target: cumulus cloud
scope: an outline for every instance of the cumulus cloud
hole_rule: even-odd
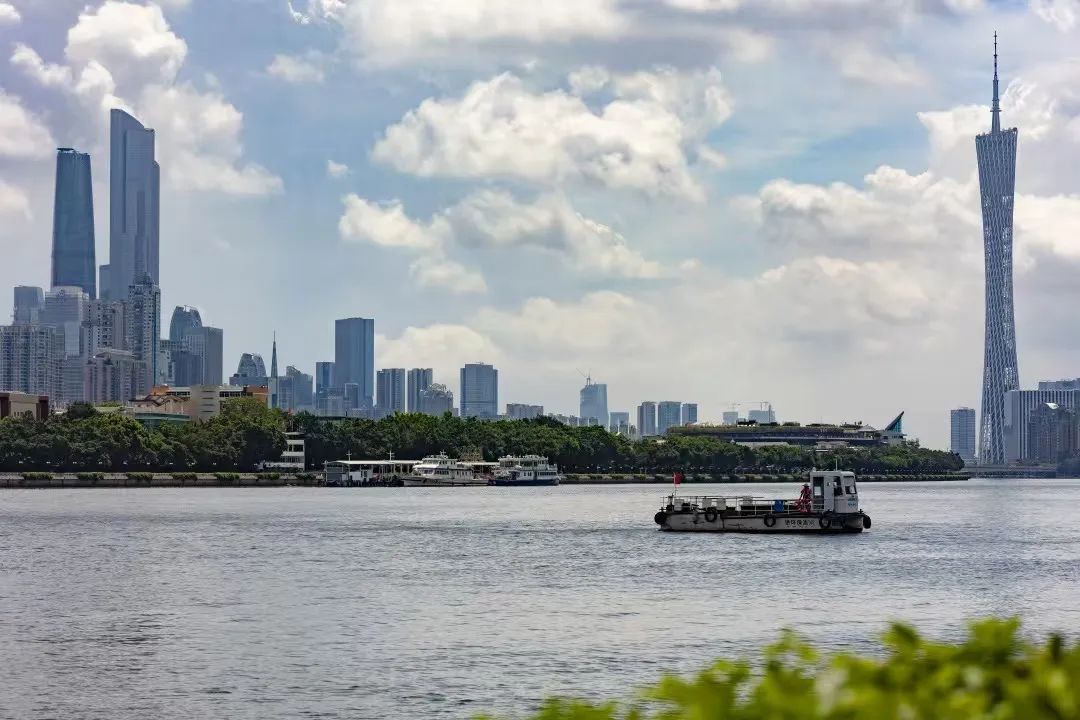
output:
[[[383,205],[372,202],[353,194],[344,197],[345,211],[339,221],[339,232],[343,239],[368,242],[385,247],[396,247],[431,250],[442,246],[444,232],[443,223],[437,219],[427,224],[412,220],[407,216],[399,200]]]
[[[322,55],[317,52],[311,52],[302,56],[276,55],[268,66],[266,71],[271,76],[292,84],[313,84],[322,83],[325,79],[325,74]]]
[[[31,215],[29,198],[22,189],[6,182],[0,177],[0,217],[20,216],[28,219]]]
[[[1070,31],[1076,27],[1080,16],[1080,7],[1075,0],[1031,0],[1031,5],[1036,14],[1047,22],[1053,24],[1060,30],[1064,32]]]
[[[442,255],[424,255],[413,261],[409,267],[410,276],[415,284],[420,287],[442,289],[458,294],[486,292],[487,286],[482,274]]]
[[[9,3],[5,2],[0,2],[0,25],[15,24],[19,23],[21,20],[21,15],[15,7]]]
[[[49,130],[42,119],[29,111],[24,107],[20,98],[6,93],[0,88],[0,156],[20,158],[42,158],[50,156],[54,150],[56,144]]]
[[[595,112],[581,97],[560,90],[532,91],[522,79],[508,72],[469,87],[461,98],[427,99],[386,131],[373,150],[374,160],[420,177],[515,178],[547,185],[580,179],[610,188],[634,190],[657,196],[674,196],[701,202],[705,191],[690,173],[684,146],[698,138],[704,129],[719,124],[730,114],[730,104],[715,70],[685,78],[671,70],[612,78],[618,97]]]
[[[424,327],[407,327],[400,336],[394,338],[379,336],[375,344],[377,364],[381,367],[432,367],[437,381],[457,376],[457,372],[464,364],[482,359],[491,363],[500,363],[503,358],[501,351],[497,350],[491,339],[471,328],[460,324],[437,324]],[[456,383],[446,383],[451,387],[456,391]]]
[[[190,83],[176,81],[187,55],[187,44],[171,30],[158,4],[140,5],[118,0],[107,0],[99,7],[85,9],[67,35],[64,64],[47,63],[33,48],[17,44],[11,58],[12,65],[42,85],[66,91],[82,105],[103,134],[109,110],[115,107],[127,110],[158,131],[158,152],[166,181],[180,189],[216,191],[240,195],[264,195],[282,191],[282,179],[257,164],[244,162],[241,137],[244,115],[216,89],[202,90]]]
[[[327,160],[327,175],[332,178],[337,179],[345,177],[350,173],[350,169],[347,164],[338,163],[332,160]]]

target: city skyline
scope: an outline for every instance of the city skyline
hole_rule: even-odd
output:
[[[0,27],[10,58],[2,89],[31,151],[0,150],[5,203],[3,285],[48,286],[55,148],[71,145],[92,156],[98,263],[108,259],[108,104],[75,90],[92,60],[111,74],[118,104],[155,131],[162,190],[161,306],[194,305],[224,331],[226,369],[246,350],[267,354],[273,329],[281,330],[283,361],[309,372],[333,355],[333,319],[358,315],[379,319],[375,367],[433,367],[435,379],[452,387],[461,364],[481,356],[500,369],[500,395],[510,401],[543,403],[549,412],[575,413],[579,367],[604,367],[610,407],[633,411],[643,398],[690,398],[700,403],[701,420],[716,420],[725,408],[719,397],[771,397],[786,420],[883,422],[904,407],[910,433],[933,447],[948,447],[946,408],[978,404],[983,280],[973,136],[985,131],[990,36],[996,27],[1007,43],[1001,113],[1025,132],[1016,196],[1016,321],[1025,388],[1038,379],[1075,376],[1076,354],[1067,332],[1077,241],[1067,230],[1079,186],[1075,172],[1050,159],[1076,157],[1077,143],[1065,130],[1080,112],[1069,92],[1078,26],[1031,6],[886,12],[870,27],[853,15],[832,56],[813,43],[814,15],[783,45],[785,19],[747,12],[698,16],[721,32],[729,21],[753,30],[758,50],[708,45],[649,44],[630,60],[590,35],[551,42],[545,30],[528,43],[504,25],[485,38],[467,23],[456,28],[458,46],[480,50],[467,67],[448,62],[440,43],[401,44],[381,62],[368,62],[357,100],[339,108],[334,118],[302,111],[356,83],[352,57],[380,58],[387,49],[335,16],[295,25],[285,8],[246,8],[244,24],[279,43],[212,48],[205,27],[240,21],[240,9],[212,4],[171,4],[162,11],[127,3],[56,3],[47,9],[17,2],[22,21]],[[469,148],[485,97],[538,111],[550,107],[595,126],[626,147],[624,174],[598,169],[553,127],[534,142],[551,166],[525,167],[510,153],[501,167],[478,153],[475,166],[450,167],[442,147],[425,148],[427,167],[392,147],[421,133],[436,114]],[[605,124],[614,98],[648,118],[670,118],[680,135],[643,140],[632,127]],[[377,112],[364,109],[400,69],[441,68],[437,83],[408,83]],[[155,51],[138,59],[108,29],[130,25]],[[670,147],[672,173],[660,184],[648,147]],[[218,125],[189,122],[196,107],[222,119]],[[799,124],[785,124],[777,108],[799,106]],[[302,153],[280,152],[301,136],[311,139]],[[634,24],[628,15],[611,27],[616,37]],[[534,67],[513,60],[526,45]],[[0,312],[10,317],[11,293],[4,293]],[[655,28],[677,28],[659,11]],[[679,91],[651,97],[645,87]]]

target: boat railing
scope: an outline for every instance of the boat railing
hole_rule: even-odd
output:
[[[677,511],[690,511],[694,510],[704,512],[713,509],[720,511],[732,512],[741,515],[760,515],[801,512],[803,508],[797,507],[798,501],[794,499],[768,498],[753,496],[668,496],[665,506]]]

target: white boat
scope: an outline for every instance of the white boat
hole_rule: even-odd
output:
[[[505,456],[499,459],[499,464],[490,483],[496,486],[558,486],[562,478],[557,467],[549,463],[547,458],[537,455],[532,454],[521,456]]]
[[[679,496],[674,493],[666,498],[664,504],[654,517],[661,530],[679,532],[858,533],[871,527],[871,518],[859,507],[858,490],[854,473],[846,471],[813,471],[809,475],[809,498],[796,500],[740,496]]]
[[[448,457],[441,452],[439,455],[425,457],[421,462],[413,466],[411,473],[403,477],[403,485],[407,487],[449,487],[487,485],[488,481],[484,478],[479,478],[473,466]]]

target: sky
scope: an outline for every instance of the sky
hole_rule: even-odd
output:
[[[862,422],[881,427],[903,409],[907,433],[931,447],[948,447],[948,409],[980,401],[983,329],[983,266],[974,136],[989,129],[993,32],[999,32],[1003,125],[1019,127],[1015,244],[1016,313],[1021,386],[1080,374],[1080,0],[499,0],[0,0],[0,289],[0,317],[11,317],[13,285],[48,285],[56,146],[72,146],[93,155],[98,264],[108,261],[107,110],[121,106],[155,129],[162,174],[160,271],[164,327],[175,304],[196,305],[206,324],[224,328],[226,376],[246,351],[268,354],[276,330],[280,362],[313,374],[315,361],[333,359],[333,320],[351,315],[376,318],[376,367],[427,367],[456,393],[461,363],[486,360],[500,369],[500,402],[543,404],[548,411],[575,414],[584,375],[608,384],[610,410],[633,411],[642,400],[698,402],[702,421],[770,401],[780,420]]]

